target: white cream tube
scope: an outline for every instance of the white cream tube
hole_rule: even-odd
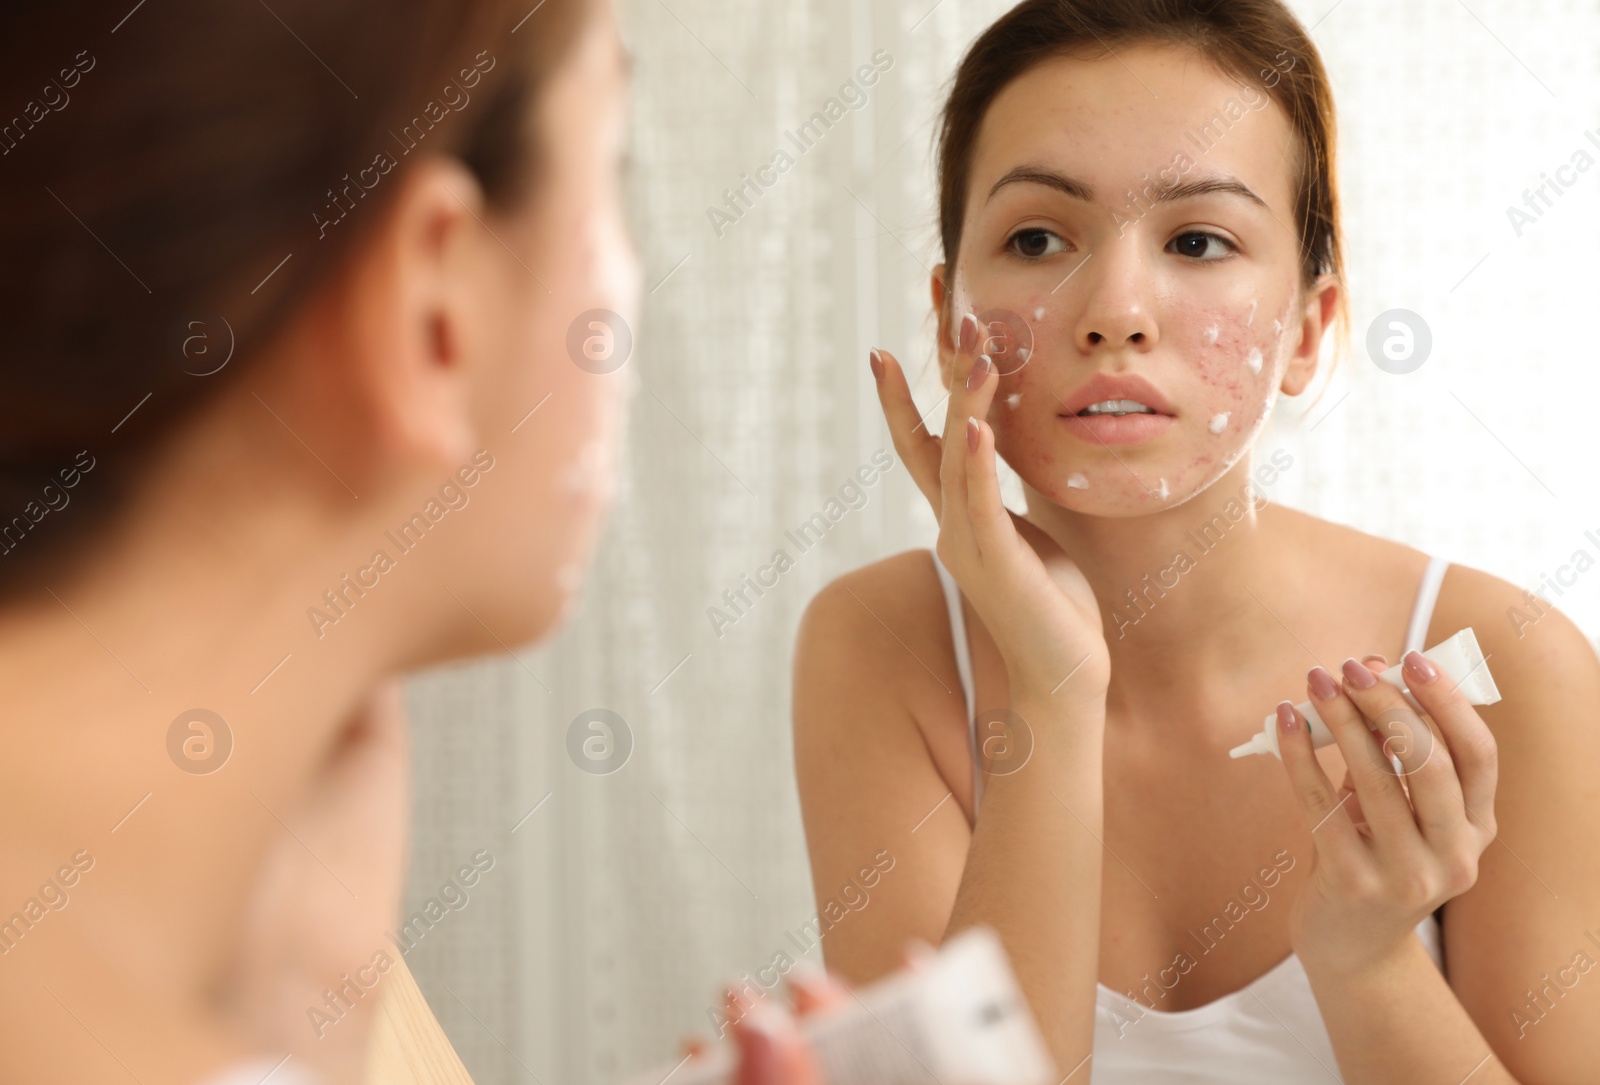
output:
[[[808,1014],[797,1023],[813,1053],[822,1085],[1050,1085],[1061,1080],[996,932],[979,924],[952,936],[917,968],[895,972],[860,989],[843,1004]],[[635,1085],[723,1085],[737,1079],[734,1050],[730,1044],[718,1044],[699,1060],[684,1060],[629,1079]]]
[[[1445,675],[1455,682],[1470,705],[1484,705],[1499,702],[1501,696],[1487,668],[1484,656],[1471,627],[1467,627],[1422,654],[1436,664]],[[1277,716],[1275,711],[1265,718],[1263,729],[1248,741],[1230,750],[1230,758],[1269,753],[1281,759],[1278,742]],[[1296,706],[1308,725],[1315,749],[1335,742],[1334,737],[1321,719],[1313,703],[1308,700]],[[1404,684],[1402,665],[1397,664],[1379,673],[1378,677],[1399,689],[1414,709],[1421,714],[1422,708]]]

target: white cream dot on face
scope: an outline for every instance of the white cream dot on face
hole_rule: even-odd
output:
[[[1020,362],[1026,362],[1031,355],[1031,351],[1027,348],[1023,347],[1019,347],[1016,352],[1016,356]]]
[[[1022,401],[1022,393],[1015,393],[1010,395],[1006,399],[1007,406],[1014,411]]]
[[[1247,326],[1253,325],[1253,318],[1256,312],[1258,304],[1258,299],[1252,299],[1249,315],[1247,319]]]
[[[1208,427],[1210,432],[1214,434],[1221,434],[1226,427],[1231,412],[1223,412],[1212,416]]]
[[[1045,317],[1047,311],[1042,307],[1038,307],[1033,312],[1034,319],[1042,321]]]
[[[1067,482],[1068,488],[1089,489],[1089,483],[1085,475],[1075,472],[1068,476]]]
[[[1220,332],[1218,325],[1213,325],[1206,328],[1205,335],[1207,345],[1215,345],[1218,341]]]
[[[1262,368],[1263,358],[1261,351],[1257,348],[1252,348],[1245,360],[1245,364],[1249,367],[1254,374],[1259,374]]]
[[[1159,498],[1165,500],[1169,495],[1169,489],[1168,484],[1165,478],[1159,478]]]
[[[583,445],[575,461],[563,470],[561,477],[563,488],[573,494],[587,494],[601,490],[605,483],[608,452],[606,445],[596,439]]]
[[[1284,329],[1281,321],[1274,319],[1273,323],[1275,335],[1281,337]]]

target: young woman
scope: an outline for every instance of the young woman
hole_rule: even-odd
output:
[[[408,817],[406,740],[396,682],[399,671],[542,638],[566,615],[610,497],[623,385],[567,348],[576,319],[633,318],[637,268],[617,203],[626,70],[608,3],[372,0],[220,8],[203,0],[9,6],[0,38],[0,89],[28,115],[5,129],[0,191],[5,358],[0,367],[0,736],[0,1080],[189,1084],[235,1068],[228,1082],[360,1081],[374,1006],[409,978],[393,942]],[[804,1065],[778,1014],[759,1013],[768,1041],[740,1026],[761,1082]]]
[[[1525,595],[1491,575],[1256,498],[1278,471],[1320,469],[1256,446],[1278,395],[1299,396],[1315,378],[1323,339],[1345,305],[1333,155],[1334,111],[1326,74],[1309,36],[1277,0],[1104,0],[1093,5],[1026,0],[984,32],[962,62],[945,109],[938,157],[943,260],[932,278],[940,370],[950,393],[944,438],[929,436],[897,360],[880,350],[870,360],[897,449],[940,519],[936,552],[908,551],[839,578],[811,603],[799,634],[795,680],[796,767],[819,902],[884,851],[895,859],[857,911],[840,914],[825,944],[829,966],[858,983],[882,973],[905,937],[933,941],[980,921],[999,929],[1065,1079],[1096,1082],[1580,1082],[1600,1071],[1600,998],[1568,991],[1599,957],[1583,935],[1600,914],[1600,663],[1580,631],[1556,610],[1520,630],[1507,616]],[[1472,626],[1504,699],[1476,710],[1416,652]],[[1282,757],[1229,758],[1278,702]],[[1022,477],[1028,512],[1009,515],[997,497],[997,454]],[[1315,751],[1292,702],[1310,698],[1338,741]],[[1374,671],[1402,658],[1423,720]]]

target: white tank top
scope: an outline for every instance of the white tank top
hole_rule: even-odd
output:
[[[1267,972],[1240,989],[1198,1007],[1175,1012],[1161,1011],[1098,983],[1094,1046],[1089,1085],[1322,1085],[1343,1080],[1307,975],[1297,955],[1292,953]],[[974,687],[970,652],[959,590],[951,574],[930,550],[946,600],[959,675],[966,705],[974,778],[974,811],[981,800],[982,781],[977,762]],[[1405,650],[1422,650],[1442,579],[1450,562],[1433,556],[1422,578],[1405,638]],[[1443,970],[1440,927],[1436,912],[1424,918],[1414,929],[1435,963]],[[1159,989],[1153,982],[1138,993],[1147,1000]]]

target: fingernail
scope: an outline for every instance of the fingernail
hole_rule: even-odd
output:
[[[984,354],[979,356],[968,376],[965,384],[967,392],[973,392],[979,389],[985,381],[991,367],[991,361],[988,355]]]
[[[1327,700],[1336,696],[1337,689],[1330,674],[1318,665],[1307,672],[1307,680],[1310,691],[1315,700]]]
[[[732,985],[728,985],[723,988],[723,996],[724,1014],[731,1021],[737,1021],[742,1018],[753,1003],[747,1003],[741,992]]]
[[[1436,680],[1439,672],[1433,662],[1416,650],[1411,650],[1403,658],[1403,672],[1409,684],[1429,684]]]
[[[1284,733],[1292,733],[1297,729],[1298,723],[1295,710],[1291,702],[1284,700],[1277,705],[1277,714],[1280,731]]]
[[[1358,690],[1364,690],[1372,688],[1376,684],[1377,679],[1370,670],[1353,658],[1345,660],[1341,667],[1344,677],[1350,686]]]
[[[876,381],[881,382],[884,375],[884,367],[878,350],[875,349],[870,352],[869,361],[869,365],[872,373]]]
[[[978,448],[980,435],[979,423],[976,418],[969,415],[967,429],[967,442],[969,447],[969,451],[976,452]]]
[[[961,351],[965,352],[973,349],[977,346],[979,325],[976,315],[972,313],[966,313],[961,319],[958,334],[958,346]]]

